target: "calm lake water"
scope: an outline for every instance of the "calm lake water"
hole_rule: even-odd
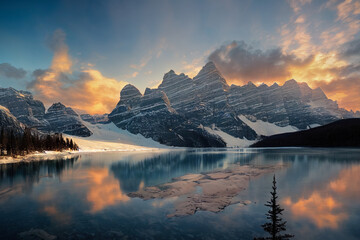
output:
[[[62,239],[251,239],[255,236],[265,236],[261,226],[265,221],[265,214],[268,209],[263,205],[270,197],[273,172],[263,175],[250,181],[249,186],[236,197],[242,200],[249,200],[251,204],[245,205],[237,204],[228,206],[222,212],[216,213],[202,211],[190,216],[167,218],[174,208],[173,199],[156,199],[144,201],[138,198],[130,198],[127,193],[136,191],[145,186],[152,186],[169,182],[174,178],[190,173],[209,172],[230,167],[234,163],[245,165],[286,165],[275,172],[277,178],[280,205],[285,208],[284,215],[290,233],[295,234],[296,239],[360,239],[360,150],[352,149],[250,149],[228,150],[224,149],[208,150],[198,150],[176,151],[157,153],[100,153],[82,154],[72,159],[18,164],[0,165],[0,239],[15,239],[20,237],[19,233],[25,232],[31,229],[41,229]]]

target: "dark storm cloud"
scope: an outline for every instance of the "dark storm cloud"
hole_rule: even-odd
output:
[[[0,66],[0,76],[4,76],[8,78],[12,78],[19,79],[24,78],[26,74],[26,72],[25,70],[21,68],[17,68],[8,63],[1,63]]]
[[[208,58],[215,63],[215,64],[225,76],[234,79],[238,79],[242,81],[255,81],[270,82],[277,79],[289,77],[291,75],[289,69],[290,66],[301,67],[313,62],[313,56],[309,56],[307,59],[302,60],[291,54],[284,54],[279,47],[265,51],[259,49],[255,49],[243,41],[234,41],[224,45],[212,52]]]

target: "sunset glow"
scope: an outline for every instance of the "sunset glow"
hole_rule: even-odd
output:
[[[0,65],[0,85],[5,87],[9,86],[30,91],[48,106],[55,102],[60,102],[79,111],[94,114],[110,113],[119,100],[119,91],[129,82],[143,91],[147,87],[156,87],[161,83],[163,75],[171,69],[194,77],[205,63],[210,60],[214,62],[229,84],[245,84],[250,81],[258,85],[264,83],[271,85],[276,82],[281,84],[290,79],[307,83],[311,88],[321,87],[328,97],[338,102],[339,106],[351,110],[360,110],[360,68],[359,63],[360,35],[360,4],[357,0],[305,1],[286,0],[273,3],[268,2],[246,1],[239,2],[230,0],[222,3],[212,1],[204,3],[189,1],[174,2],[162,1],[141,4],[107,1],[102,4],[84,6],[80,3],[64,1],[54,10],[50,2],[39,7],[41,14],[26,11],[30,6],[24,8],[16,21],[10,23],[6,16],[15,10],[10,4],[4,6],[1,11],[2,31]],[[86,7],[89,11],[75,11]],[[77,18],[86,20],[77,22]],[[28,43],[21,39],[30,39]],[[45,14],[52,11],[53,15]],[[130,14],[133,10],[137,14]]]

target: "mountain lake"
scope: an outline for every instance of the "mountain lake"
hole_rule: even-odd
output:
[[[249,239],[266,236],[261,226],[266,220],[265,214],[269,209],[264,205],[270,198],[273,176],[276,175],[278,196],[279,203],[284,210],[283,217],[287,222],[287,233],[295,234],[295,239],[360,239],[360,149],[290,148],[277,149],[195,149],[146,152],[125,152],[81,153],[70,159],[64,159],[0,165],[0,239],[211,239]]]

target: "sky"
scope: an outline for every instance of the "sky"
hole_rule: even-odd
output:
[[[75,109],[94,114],[109,113],[115,106],[119,99],[119,95],[121,88],[130,82],[143,92],[146,87],[155,87],[162,81],[163,75],[171,69],[178,73],[184,73],[193,78],[207,61],[213,61],[229,84],[243,85],[250,81],[258,85],[262,83],[271,84],[275,82],[281,84],[290,79],[308,83],[311,88],[321,87],[328,97],[338,102],[339,106],[351,110],[360,110],[360,0],[332,0],[328,1],[308,0],[279,0],[275,1],[259,0],[225,1],[183,0],[120,1],[122,0],[32,1],[1,0],[0,15],[0,87],[11,87],[32,92],[35,98],[41,100],[48,106],[55,102],[60,102]]]

